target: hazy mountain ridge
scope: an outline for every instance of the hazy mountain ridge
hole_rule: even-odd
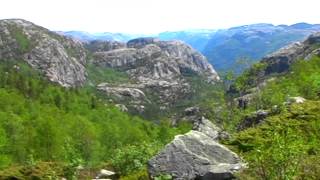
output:
[[[203,52],[210,62],[215,66],[218,71],[228,71],[234,69],[237,71],[242,70],[236,63],[236,61],[242,58],[247,59],[254,62],[271,53],[293,42],[305,39],[307,36],[320,30],[320,25],[314,25],[303,23],[299,23],[290,26],[284,25],[275,26],[271,24],[257,24],[237,27],[226,30],[217,31],[212,37],[206,46]]]
[[[297,23],[292,25],[275,25],[263,23],[256,24],[233,27],[228,29],[212,30],[202,29],[196,30],[174,31],[163,32],[155,35],[130,35],[118,33],[104,33],[92,34],[74,31],[72,32],[65,32],[66,35],[86,41],[99,40],[103,41],[106,40],[126,42],[132,38],[150,36],[158,38],[162,40],[180,40],[185,42],[205,55],[211,64],[215,66],[218,71],[228,71],[234,69],[237,73],[248,67],[242,67],[236,62],[240,59],[246,59],[252,63],[257,61],[263,57],[293,42],[302,40],[311,34],[320,31],[320,24]]]
[[[148,35],[139,34],[135,34],[117,33],[104,32],[98,33],[91,33],[83,31],[57,31],[57,33],[70,37],[77,39],[84,42],[95,41],[95,40],[104,41],[113,41],[126,42],[132,39],[140,37],[144,37]]]

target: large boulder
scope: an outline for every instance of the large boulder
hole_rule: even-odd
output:
[[[148,162],[148,169],[151,177],[156,177],[165,174],[170,174],[175,179],[181,180],[188,179],[232,179],[234,171],[239,171],[244,165],[238,155],[231,151],[229,149],[215,141],[212,138],[201,132],[193,130],[183,135],[179,135],[170,143],[157,155]]]
[[[218,143],[217,140],[224,136],[223,131],[218,127],[211,123],[208,119],[201,117],[198,121],[194,122],[194,129],[183,135],[177,135],[171,143],[167,144],[165,148],[148,162],[148,169],[149,173],[152,178],[162,175],[169,174],[175,179],[201,179],[205,180],[214,179],[230,179],[234,178],[233,173],[242,169],[245,165],[241,160],[239,156],[224,146]]]
[[[67,38],[27,21],[19,19],[9,19],[7,20],[0,20],[0,60],[9,60],[13,59],[18,60],[23,60],[35,69],[40,70],[50,81],[55,82],[65,87],[74,87],[84,85],[86,78],[86,71],[85,67],[86,61],[86,51],[83,46],[82,43],[72,39]]]
[[[211,122],[211,121],[202,116],[195,121],[194,120],[193,126],[193,130],[200,132],[206,135],[214,140],[216,140],[225,139],[227,135],[228,136],[226,132],[225,132],[220,128],[212,123]]]

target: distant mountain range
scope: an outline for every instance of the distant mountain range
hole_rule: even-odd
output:
[[[265,24],[261,23],[230,28],[231,29],[211,30],[192,30],[169,32],[164,32],[151,36],[164,40],[180,40],[185,42],[204,54],[219,72],[234,70],[237,72],[241,72],[245,66],[238,65],[238,60],[245,59],[251,63],[255,62],[267,55],[293,42],[302,40],[311,34],[320,31],[320,24],[299,23],[291,25],[281,25],[275,26],[271,24]],[[59,32],[61,33],[84,41],[102,40],[100,41],[119,41],[124,42],[139,37],[146,37],[151,35],[136,34],[136,35],[117,33],[90,33],[78,31]]]
[[[67,36],[72,37],[79,40],[84,41],[94,41],[98,40],[101,41],[113,41],[126,42],[132,39],[134,39],[140,37],[146,37],[146,35],[140,34],[134,34],[116,33],[105,32],[99,33],[92,33],[81,31],[68,31],[62,32],[64,31],[58,31],[57,33]]]
[[[215,67],[219,71],[235,70],[239,72],[242,70],[237,61],[244,58],[252,62],[256,62],[263,57],[293,42],[302,40],[311,34],[320,31],[320,25],[314,25],[303,23],[299,23],[290,26],[284,25],[275,26],[271,24],[257,24],[237,27],[218,31],[212,35],[205,48],[201,51]]]

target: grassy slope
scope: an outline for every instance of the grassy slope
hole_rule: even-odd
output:
[[[248,129],[235,134],[235,138],[226,144],[232,145],[231,148],[240,153],[248,163],[248,169],[243,172],[238,176],[242,179],[319,179],[320,169],[320,143],[319,139],[320,135],[320,113],[320,72],[320,57],[315,57],[308,61],[299,61],[293,65],[290,71],[287,75],[279,77],[275,80],[268,83],[258,94],[259,98],[255,98],[255,102],[245,110],[234,110],[234,121],[238,121],[247,114],[255,110],[257,106],[266,109],[271,109],[277,106],[278,112],[267,118],[266,122],[260,126]],[[304,103],[287,106],[283,104],[288,98],[288,97],[301,96],[309,100]],[[238,122],[230,122],[229,125],[232,124],[235,129]],[[251,76],[247,78],[255,78]]]

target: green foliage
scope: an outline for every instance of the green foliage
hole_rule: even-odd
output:
[[[58,163],[48,162],[40,162],[31,167],[32,166],[23,166],[17,165],[11,166],[11,167],[4,170],[0,170],[0,179],[8,179],[27,180],[36,180],[40,179],[51,180],[62,179],[60,178],[64,177],[64,172],[63,165]]]
[[[151,179],[149,177],[149,175],[146,168],[141,170],[130,174],[131,175],[124,176],[119,179],[123,180],[147,180]]]
[[[241,75],[237,78],[234,84],[235,88],[241,93],[245,93],[246,91],[252,87],[256,86],[259,82],[260,84],[262,79],[263,73],[264,68],[265,70],[266,64],[264,63],[260,63],[253,64],[251,68],[247,70]]]
[[[130,82],[129,76],[125,72],[121,72],[111,68],[103,67],[99,67],[92,64],[89,64],[87,68],[88,70],[89,76],[89,82],[95,84],[103,83],[104,82],[116,84],[119,83],[126,83]]]
[[[267,86],[263,88],[261,96],[262,96],[262,102],[265,106],[269,107],[273,105],[277,105],[281,104],[289,97],[297,96],[301,96],[308,99],[320,99],[320,58],[318,57],[314,57],[308,61],[299,61],[292,66],[290,73],[283,77],[279,77],[279,78],[273,81],[269,82]]]
[[[319,131],[320,93],[320,57],[314,57],[307,61],[302,60],[293,64],[289,72],[285,75],[274,78],[268,80],[265,86],[258,87],[256,92],[257,94],[251,101],[252,103],[245,109],[229,108],[229,113],[232,113],[231,121],[224,121],[228,130],[235,130],[239,122],[247,115],[258,108],[269,109],[277,109],[276,113],[267,118],[266,122],[261,125],[254,128],[250,128],[235,134],[235,139],[227,144],[233,144],[232,148],[240,153],[248,163],[248,168],[238,175],[240,179],[319,179],[320,163],[319,159],[320,151]],[[236,80],[236,86],[240,93],[244,93],[259,83],[259,73],[263,66],[259,66],[247,71]],[[310,100],[302,104],[293,104],[289,106],[284,104],[289,97],[300,96]]]
[[[31,43],[29,39],[25,33],[24,34],[23,30],[15,26],[11,26],[10,29],[10,30],[18,44],[20,53],[24,53],[28,52],[31,48]]]
[[[190,76],[186,78],[192,88],[192,92],[188,96],[181,100],[176,104],[174,108],[170,108],[173,113],[180,112],[188,107],[197,106],[203,111],[207,118],[216,120],[217,123],[220,123],[221,119],[225,114],[225,96],[223,83],[219,82],[213,84],[205,81],[205,77],[197,76],[199,75],[193,75],[195,76]]]
[[[256,128],[251,128],[239,133],[233,143],[236,144],[239,150],[249,164],[249,169],[243,172],[242,177],[252,177],[256,179],[298,179],[302,176],[308,176],[307,172],[309,168],[313,168],[319,173],[319,165],[319,160],[315,160],[312,166],[310,166],[310,162],[306,163],[304,159],[315,159],[312,157],[319,157],[320,153],[320,125],[320,114],[319,101],[308,101],[303,104],[295,104],[289,107],[279,114],[268,118],[266,123]]]
[[[1,61],[0,68],[0,169],[9,169],[17,164],[28,166],[33,166],[40,162],[49,161],[62,162],[64,171],[64,176],[70,179],[77,177],[77,166],[94,167],[104,163],[108,163],[113,166],[123,175],[145,168],[146,161],[153,155],[166,143],[172,139],[174,135],[184,130],[184,127],[170,129],[169,135],[163,140],[163,129],[171,128],[165,124],[155,124],[127,114],[122,112],[115,107],[104,102],[89,91],[82,89],[66,89],[52,84],[41,78],[41,74],[34,71],[28,66],[18,61]],[[6,177],[1,174],[0,179]]]
[[[170,175],[169,175],[165,174],[167,175],[163,175],[153,178],[156,180],[171,180],[174,178]]]
[[[117,172],[120,172],[120,174],[130,174],[134,172],[135,171],[143,170],[145,168],[145,164],[156,152],[160,150],[161,146],[161,145],[155,143],[151,144],[142,144],[144,143],[137,145],[131,145],[123,147],[122,149],[118,149],[113,156],[111,162]]]

